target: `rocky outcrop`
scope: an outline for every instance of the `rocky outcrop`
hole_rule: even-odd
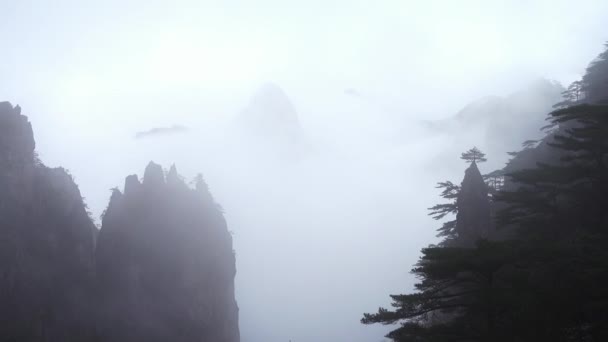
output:
[[[110,342],[167,341],[186,342],[193,341],[239,342],[238,309],[234,296],[235,256],[232,247],[232,239],[221,210],[214,201],[201,177],[197,178],[194,190],[186,185],[173,166],[165,178],[162,168],[151,162],[146,169],[141,183],[135,175],[127,177],[123,194],[117,189],[113,191],[109,205],[104,215],[97,248],[97,272],[99,284],[99,297],[101,301],[100,340]]]
[[[35,143],[31,125],[18,106],[14,107],[9,102],[1,102],[0,107],[0,304],[0,341],[92,341],[94,329],[94,306],[91,295],[93,286],[95,237],[97,230],[89,217],[79,189],[69,174],[61,168],[49,168],[40,163],[35,153]]]
[[[492,226],[491,209],[488,194],[488,188],[475,162],[474,161],[465,172],[465,176],[462,182],[460,191],[457,198],[457,203],[458,211],[456,221],[456,231],[458,235],[459,244],[472,246],[477,240],[490,238],[492,231]]]

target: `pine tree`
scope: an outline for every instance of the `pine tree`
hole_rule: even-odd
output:
[[[421,250],[423,255],[411,272],[423,280],[416,285],[416,293],[404,295],[392,295],[394,312],[381,307],[376,314],[365,314],[361,323],[368,324],[376,323],[391,324],[402,322],[399,328],[389,333],[387,337],[398,341],[510,341],[505,334],[498,334],[498,326],[501,321],[501,314],[512,298],[506,295],[500,295],[498,286],[495,281],[504,265],[512,258],[513,250],[508,244],[480,240],[474,248],[439,247],[433,246]]]
[[[563,100],[552,107],[557,109],[562,108],[566,108],[579,103],[583,100],[584,93],[583,92],[583,83],[580,79],[579,81],[575,81],[570,84],[567,89],[562,92]]]
[[[461,159],[462,159],[469,163],[479,163],[486,162],[487,160],[484,153],[480,151],[477,147],[473,147],[473,148],[461,154]]]
[[[443,189],[441,193],[441,197],[451,202],[439,204],[429,208],[429,216],[436,220],[440,220],[449,215],[452,216],[458,213],[457,199],[460,191],[460,186],[454,184],[450,181],[443,182],[439,182],[436,188]],[[437,237],[444,237],[442,244],[447,244],[457,238],[456,227],[456,220],[452,219],[443,223],[442,227],[438,229]]]

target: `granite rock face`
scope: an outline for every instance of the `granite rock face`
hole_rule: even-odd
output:
[[[190,188],[181,178],[173,166],[165,177],[162,167],[151,162],[146,169],[141,183],[136,176],[127,176],[124,193],[114,190],[108,207],[104,215],[97,248],[97,273],[99,284],[99,296],[101,300],[100,339],[107,342],[168,341],[192,341],[239,342],[238,309],[234,296],[235,256],[232,247],[232,237],[228,230],[222,211],[214,201],[202,177],[198,178],[194,189]]]
[[[38,159],[35,153],[35,142],[31,125],[18,106],[14,107],[9,102],[1,102],[0,107],[0,304],[0,339],[7,341],[91,341],[94,335],[95,305],[91,296],[94,284],[94,259],[95,239],[97,230],[89,216],[79,190],[72,178],[63,168],[47,168]]]
[[[488,188],[475,162],[473,162],[465,172],[465,176],[462,182],[460,191],[457,198],[457,203],[458,211],[457,216],[456,231],[459,237],[458,242],[464,245],[472,246],[480,239],[487,239],[491,237],[493,229],[493,223],[491,213],[491,206],[488,197]]]

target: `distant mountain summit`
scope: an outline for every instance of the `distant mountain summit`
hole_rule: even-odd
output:
[[[496,125],[499,123],[507,123],[515,121],[509,119],[518,119],[523,118],[534,119],[534,117],[541,117],[544,121],[544,116],[538,112],[551,107],[562,98],[561,94],[565,89],[558,83],[543,79],[539,79],[525,88],[511,94],[505,97],[493,96],[485,97],[466,106],[451,119],[461,124],[484,124],[489,123]],[[504,114],[508,114],[512,117],[504,117]]]
[[[22,115],[19,106],[13,107],[9,102],[0,102],[0,304],[0,341],[92,341],[95,321],[92,291],[94,284],[94,249],[97,230],[89,216],[78,187],[71,176],[62,168],[47,168],[37,159],[32,128],[27,117]]]
[[[255,93],[246,107],[236,118],[235,125],[240,139],[247,141],[261,144],[266,148],[282,148],[291,149],[301,144],[304,139],[303,133],[295,107],[283,90],[278,85],[271,83],[267,83],[259,88]]]
[[[531,84],[525,88],[505,97],[493,96],[485,97],[467,105],[455,115],[449,118],[428,123],[428,127],[432,133],[446,134],[455,150],[445,151],[451,155],[470,146],[476,145],[487,152],[491,161],[507,161],[507,152],[520,150],[523,142],[527,140],[542,137],[541,128],[546,125],[546,113],[550,112],[555,104],[561,101],[564,88],[556,82],[541,79]]]
[[[267,83],[259,88],[251,99],[250,103],[243,111],[240,117],[241,123],[250,125],[254,129],[261,129],[260,133],[267,134],[284,130],[288,134],[296,134],[300,130],[299,126],[298,117],[294,106],[283,90],[278,85],[271,83]]]
[[[151,163],[147,166],[142,182],[134,174],[125,179],[124,193],[115,188],[103,219],[97,250],[97,273],[101,303],[101,340],[109,342],[151,342],[155,341],[196,342],[204,341],[225,342],[239,342],[238,309],[234,296],[235,256],[232,246],[232,239],[220,208],[213,199],[201,176],[196,179],[194,188],[188,187],[172,166],[166,177],[160,165]]]

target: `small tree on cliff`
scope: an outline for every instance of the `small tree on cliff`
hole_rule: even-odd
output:
[[[487,160],[484,153],[480,151],[477,147],[473,147],[473,148],[461,154],[461,159],[462,159],[469,163],[479,163],[486,162]]]

